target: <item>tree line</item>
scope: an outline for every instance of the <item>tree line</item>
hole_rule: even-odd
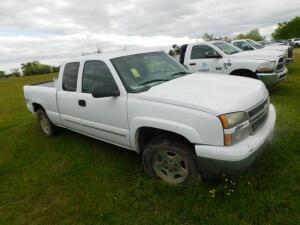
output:
[[[265,37],[261,35],[259,29],[255,28],[257,29],[253,29],[248,32],[244,33],[241,33],[232,38],[228,37],[214,37],[214,35],[212,34],[205,33],[202,35],[202,39],[207,41],[218,40],[226,40],[230,42],[233,39],[251,39],[257,41],[261,41],[265,39]]]
[[[274,41],[279,40],[285,40],[295,38],[299,38],[300,36],[300,17],[296,16],[294,19],[282,23],[278,23],[277,27],[271,36]],[[256,29],[249,30],[251,31],[245,33],[241,33],[233,37],[233,39],[251,39],[257,41],[261,41],[265,40],[265,37],[261,35],[259,29],[256,28]],[[202,39],[209,41],[218,39],[227,40],[231,41],[232,38],[222,37],[217,38],[212,34],[205,33],[202,35]]]
[[[47,74],[52,73],[59,72],[59,66],[53,66],[45,64],[43,64],[37,61],[31,61],[33,62],[29,62],[23,63],[21,65],[21,72],[19,68],[13,68],[11,69],[11,73],[7,74],[6,75],[5,71],[0,71],[0,78],[17,77],[22,76],[20,75],[27,76],[43,74]]]
[[[275,40],[286,39],[299,38],[300,36],[300,16],[299,18],[298,16],[293,19],[292,20],[281,23],[278,23],[277,27],[273,33],[272,34],[272,38]]]

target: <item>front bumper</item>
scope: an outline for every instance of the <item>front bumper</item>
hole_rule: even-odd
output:
[[[257,73],[258,78],[268,87],[271,87],[275,85],[281,81],[282,80],[286,78],[287,76],[288,71],[287,68],[284,68],[281,72],[269,73]]]
[[[217,176],[225,174],[233,175],[237,175],[243,172],[249,168],[263,151],[266,144],[271,141],[273,135],[273,131],[275,126],[276,116],[276,112],[274,106],[270,105],[268,118],[264,125],[253,135],[248,136],[247,138],[243,140],[238,143],[231,146],[219,146],[197,145],[195,147],[197,157],[198,167],[200,171],[205,176]]]

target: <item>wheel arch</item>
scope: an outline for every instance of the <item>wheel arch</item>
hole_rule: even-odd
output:
[[[258,78],[255,72],[249,69],[237,69],[233,70],[231,73],[230,71],[230,75],[233,75],[247,77],[257,79],[258,79]]]
[[[33,108],[34,112],[36,112],[40,109],[44,110],[46,113],[45,109],[41,104],[37,103],[32,103]]]
[[[182,141],[183,143],[187,145],[195,152],[194,145],[188,138],[183,135],[176,132],[171,131],[163,129],[146,126],[144,126],[138,128],[135,133],[135,142],[136,150],[138,153],[142,153],[145,147],[149,142],[151,140],[155,137],[159,135],[161,135],[178,141]]]

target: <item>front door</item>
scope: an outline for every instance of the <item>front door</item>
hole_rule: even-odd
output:
[[[191,51],[190,58],[187,65],[189,71],[192,72],[198,72],[219,73],[223,73],[223,59],[218,57],[220,57],[220,56],[218,52],[208,45],[203,44],[201,45],[194,45]]]
[[[80,112],[80,116],[82,127],[84,133],[97,138],[124,146],[130,146],[129,131],[127,117],[127,111],[126,107],[127,99],[127,94],[121,93],[120,96],[114,97],[95,98],[91,95],[94,86],[101,84],[116,85],[115,81],[108,67],[104,62],[96,60],[85,61],[82,76],[82,89],[80,94],[79,92],[78,100],[82,102],[82,106]]]

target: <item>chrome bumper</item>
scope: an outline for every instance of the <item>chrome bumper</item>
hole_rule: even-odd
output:
[[[270,87],[275,85],[282,80],[284,80],[287,76],[287,72],[288,72],[287,68],[284,68],[284,70],[280,72],[270,73],[257,73],[258,78],[263,82],[264,82],[267,87]]]

